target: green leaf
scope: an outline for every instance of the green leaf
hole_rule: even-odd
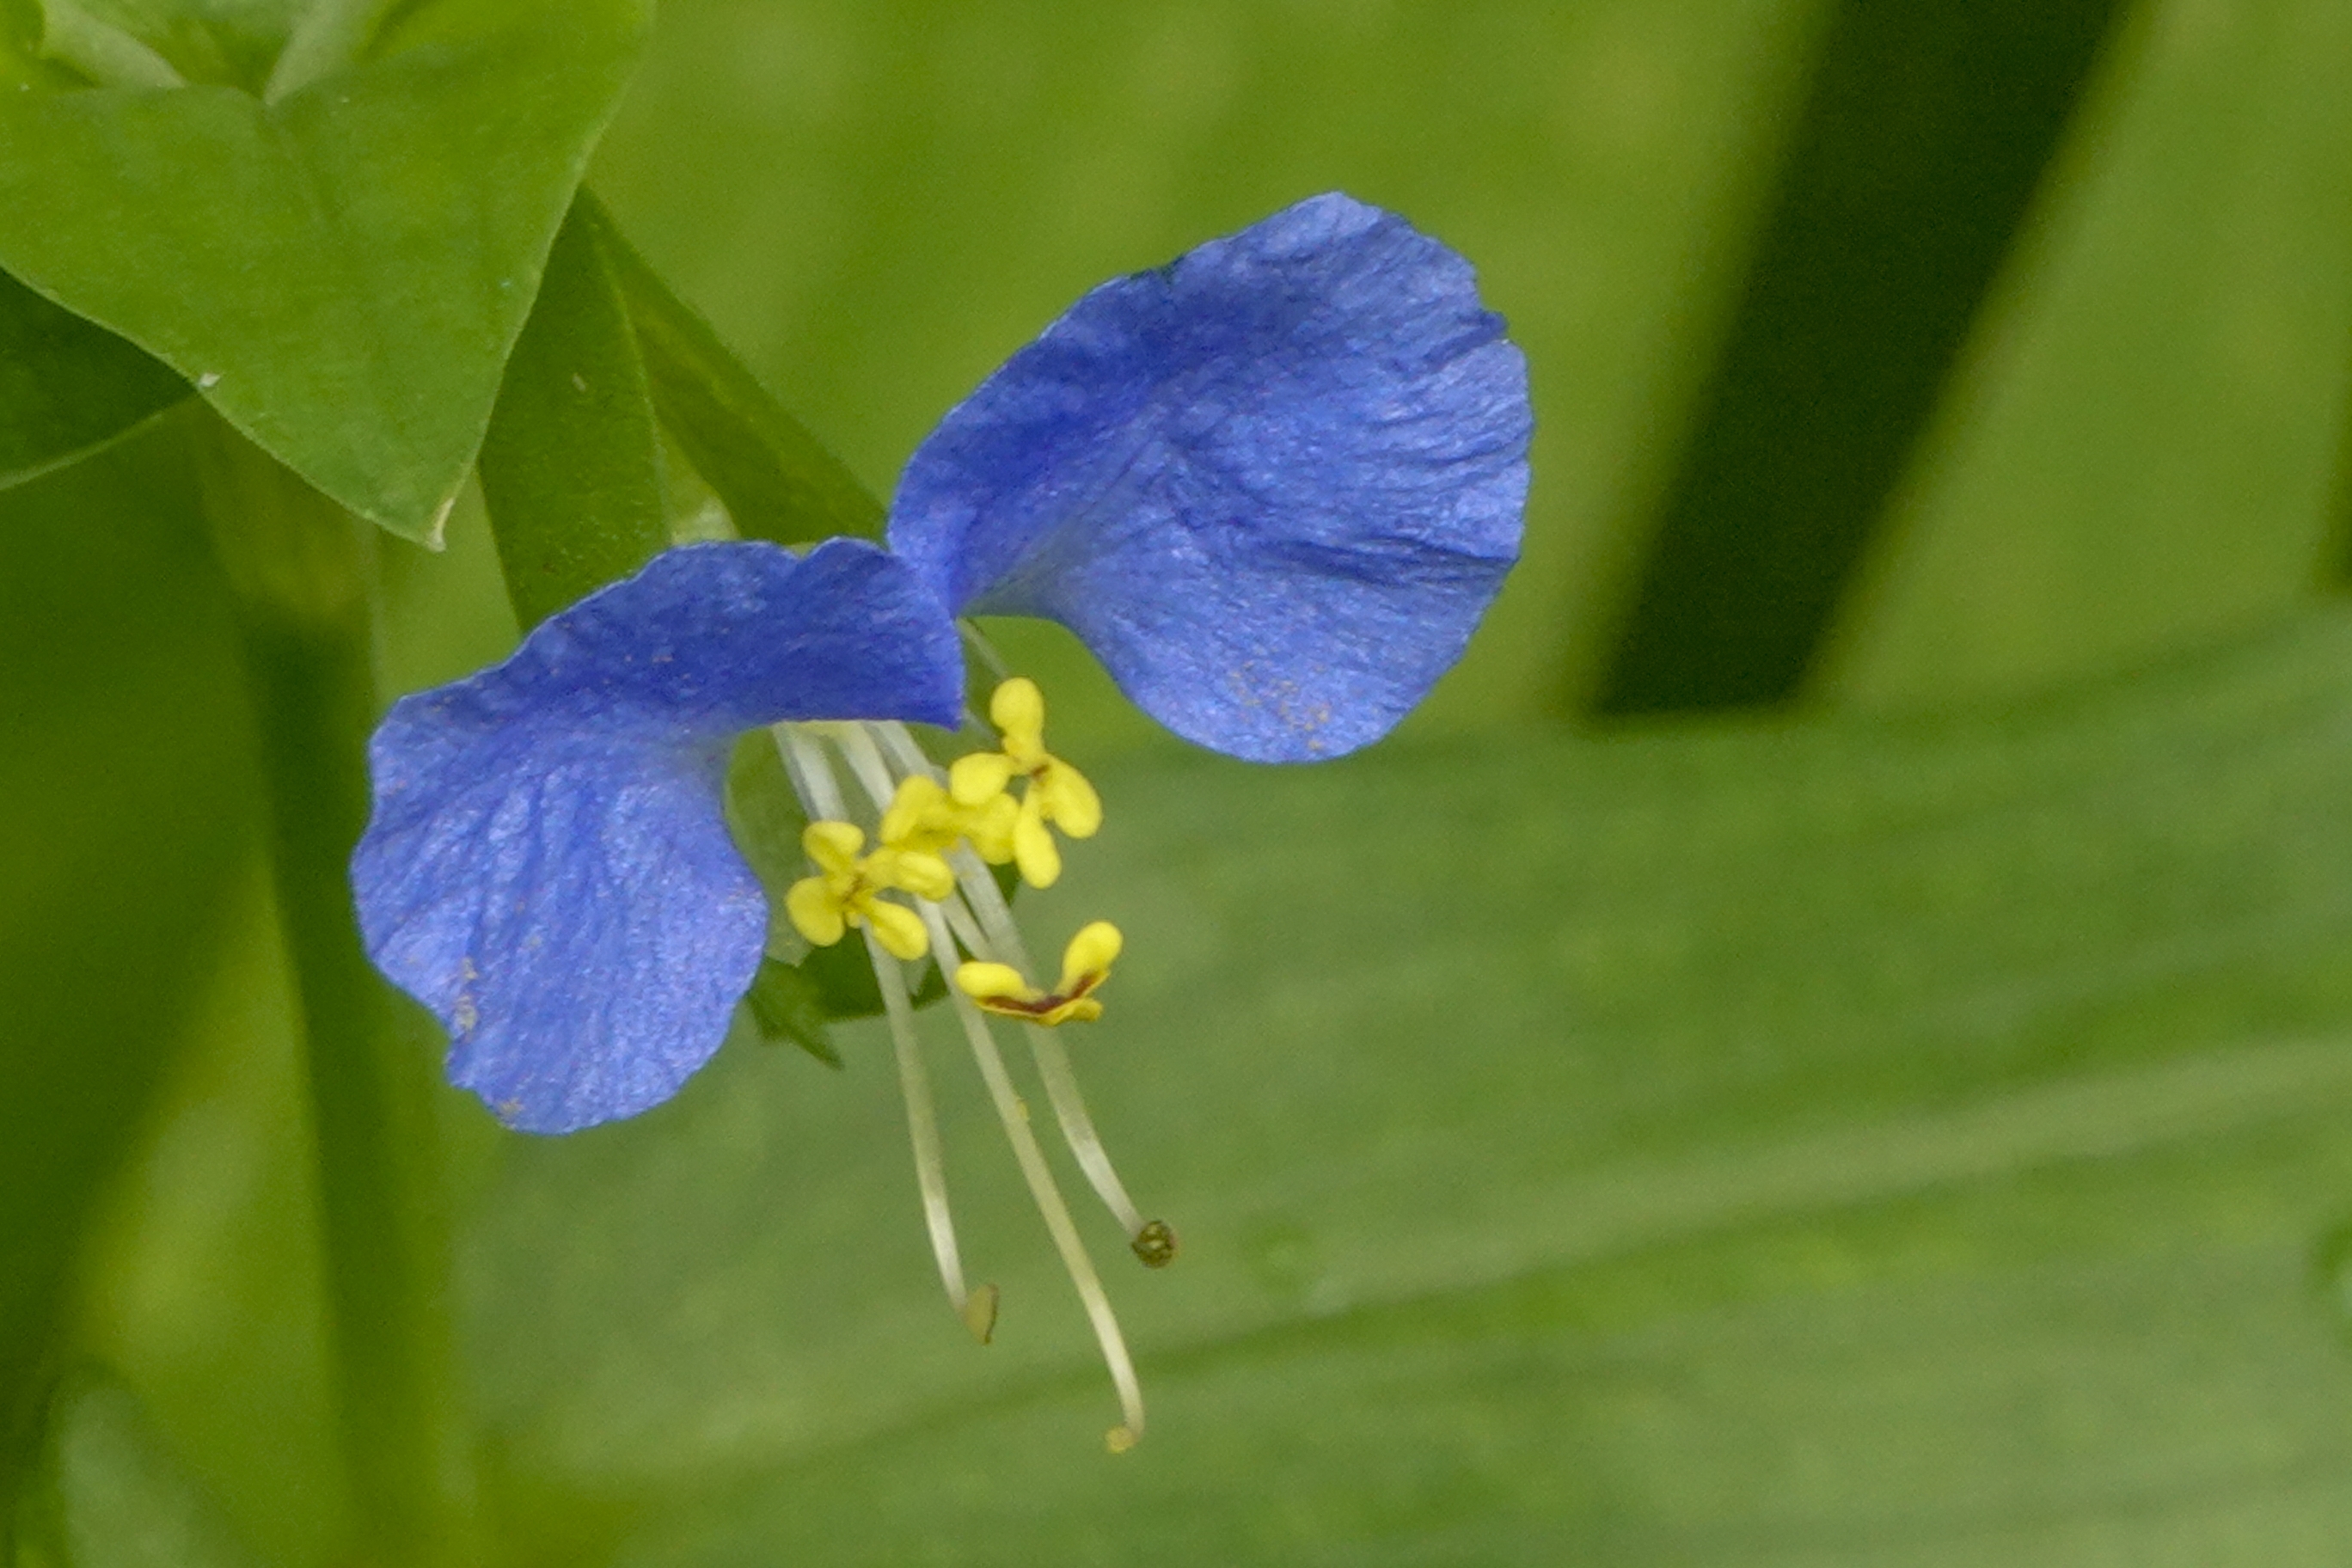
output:
[[[0,758],[0,973],[8,975],[11,1043],[0,1055],[0,1497],[25,1449],[37,1387],[54,1345],[64,1281],[96,1194],[123,1156],[171,1056],[231,877],[252,845],[250,742],[225,600],[170,433],[159,432],[0,495],[0,536],[8,540],[10,569],[0,576],[0,668],[8,674],[8,744]]]
[[[71,88],[81,85],[79,75],[59,64],[41,58],[37,54],[43,19],[36,0],[0,0],[0,89],[13,94],[36,88],[47,89]]]
[[[517,621],[526,630],[564,605],[632,573],[668,543],[657,431],[636,344],[609,258],[606,224],[591,204],[576,201],[551,251],[540,294],[508,365],[478,462],[482,489]]]
[[[86,1374],[68,1385],[55,1403],[40,1509],[61,1568],[247,1568],[262,1560],[237,1537],[218,1507],[167,1449],[134,1395],[116,1384]]]
[[[0,489],[71,462],[117,438],[188,394],[184,380],[125,342],[52,303],[0,273]]]
[[[528,313],[542,264],[589,153],[647,35],[648,0],[597,0],[555,7],[523,0],[435,0],[403,18],[368,62],[269,105],[234,88],[9,93],[0,102],[0,265],[44,294],[129,339],[182,374],[239,430],[349,509],[409,538],[432,541],[479,447],[506,357]]]
[[[2339,198],[2352,158],[2352,97],[2321,63],[2352,56],[2352,10],[2328,0],[2295,0],[2181,26],[2188,12],[2158,6],[2127,24],[2030,240],[1906,484],[1868,613],[1843,633],[1826,696],[1879,706],[1994,698],[2091,670],[2126,670],[2292,613],[2307,601],[2330,541],[2329,489],[2341,456],[2352,317],[2352,204]]]
[[[1787,701],[1811,673],[2000,264],[2009,254],[2122,6],[2117,0],[1948,0],[1892,7],[1844,0],[1832,6],[1809,97],[1706,404],[1660,516],[1596,702],[1601,711],[1622,714]]]
[[[44,22],[53,48],[61,19],[110,27],[145,46],[188,80],[260,90],[287,50],[298,22],[351,10],[349,0],[18,0]],[[385,0],[362,0],[379,14]],[[100,74],[91,79],[124,85]]]
[[[854,934],[837,944],[810,951],[796,965],[808,982],[812,994],[825,1017],[835,1021],[876,1017],[885,1011],[879,985],[862,939]],[[936,965],[927,967],[910,992],[909,1000],[917,1009],[926,1008],[946,996],[945,978]]]
[[[1715,729],[1599,740],[1520,735],[1280,771],[1202,760],[1101,770],[1109,819],[1038,907],[1047,935],[1107,914],[1129,936],[1101,1024],[1065,1032],[1127,1184],[1186,1244],[1164,1273],[1125,1268],[1115,1227],[1086,1215],[1154,1405],[1142,1448],[1117,1461],[1098,1451],[1115,1411],[1086,1332],[944,1026],[930,1035],[966,1267],[1004,1291],[996,1343],[976,1351],[941,1300],[929,1262],[877,1031],[835,1030],[849,1072],[819,1079],[735,1050],[649,1117],[581,1138],[516,1145],[470,1242],[484,1407],[512,1468],[519,1531],[590,1552],[575,1499],[636,1500],[632,1562],[1554,1563],[1966,1565],[2162,1561],[2334,1564],[2352,1493],[2352,1321],[2339,1276],[2352,1177],[2352,619],[2334,616],[2190,668],[2021,715]]]
[[[795,545],[842,534],[881,538],[885,510],[842,464],[772,397],[702,318],[682,301],[608,224],[612,255],[635,318],[661,418],[745,535]]]
[[[744,1003],[763,1037],[771,1043],[791,1042],[832,1068],[844,1066],[826,1026],[835,1016],[826,1010],[824,987],[801,967],[763,957]]]

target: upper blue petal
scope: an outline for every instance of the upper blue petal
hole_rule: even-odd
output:
[[[711,543],[679,548],[541,624],[503,664],[396,703],[371,742],[374,810],[352,867],[362,934],[379,968],[438,1016],[450,1033],[449,1073],[517,1128],[555,1133],[635,1113],[667,1099],[717,1048],[761,956],[767,921],[761,889],[730,841],[720,796],[729,746],[740,731],[782,720],[876,718],[955,724],[961,699],[961,649],[936,595],[902,563],[869,544],[834,541],[802,559],[764,542]]]
[[[889,539],[957,611],[1041,615],[1077,632],[1137,703],[1183,737],[1250,760],[1304,760],[1342,753],[1384,734],[1454,661],[1518,552],[1531,424],[1523,358],[1479,300],[1469,264],[1394,216],[1336,194],[1314,197],[1156,270],[1095,289],[946,416],[910,460],[893,503]]]

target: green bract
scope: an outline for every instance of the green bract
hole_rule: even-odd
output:
[[[539,297],[510,359],[480,456],[481,482],[513,608],[526,630],[559,608],[634,571],[669,542],[655,416],[634,331],[608,260],[610,227],[591,204],[575,204],[551,252]]]

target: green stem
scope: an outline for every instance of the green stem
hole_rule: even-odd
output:
[[[363,1563],[446,1563],[473,1559],[471,1452],[460,1409],[448,1305],[449,1243],[435,1145],[432,1053],[364,955],[348,887],[348,861],[370,808],[364,746],[375,712],[366,537],[360,523],[207,412],[196,412],[196,447],[207,516],[238,600],[242,637],[259,731],[278,908],[296,984],[316,1135],[324,1249],[341,1420]]]

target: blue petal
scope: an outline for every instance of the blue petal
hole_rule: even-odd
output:
[[[868,544],[834,541],[802,560],[766,543],[712,543],[677,549],[542,624],[504,664],[395,704],[371,743],[375,809],[352,868],[362,927],[371,956],[389,977],[432,1010],[450,1032],[449,1074],[519,1129],[555,1133],[638,1112],[668,1098],[716,1049],[761,955],[767,919],[761,888],[730,840],[720,795],[729,746],[738,733],[779,720],[893,718],[953,725],[960,710],[962,669],[954,630],[931,591],[900,563]]]
[[[1087,643],[1133,700],[1181,736],[1250,760],[1305,760],[1346,752],[1386,732],[1454,661],[1518,552],[1531,424],[1523,358],[1479,301],[1469,264],[1393,216],[1336,194],[1312,198],[1161,268],[1097,288],[948,415],[911,459],[894,500],[889,539],[958,612],[1030,614],[1061,621]]]

